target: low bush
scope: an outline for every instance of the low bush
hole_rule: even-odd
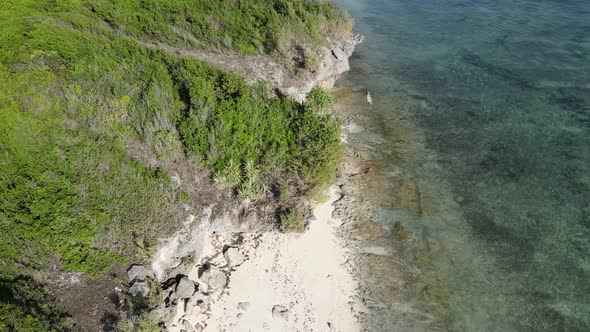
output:
[[[304,220],[303,216],[299,212],[295,210],[291,210],[282,214],[280,217],[280,227],[282,231],[287,233],[292,232],[303,232],[305,227]]]
[[[322,89],[318,86],[316,86],[307,94],[305,103],[306,107],[311,109],[318,113],[325,113],[332,105],[332,101],[329,95]]]
[[[156,314],[152,312],[146,311],[136,317],[128,320],[126,319],[119,321],[117,325],[117,331],[124,332],[160,332],[163,330],[159,324],[159,318]]]
[[[0,278],[0,331],[12,331],[35,332],[39,331],[56,332],[70,331],[72,330],[69,326],[69,317],[62,312],[45,289],[31,278],[26,276],[19,275],[8,279]]]

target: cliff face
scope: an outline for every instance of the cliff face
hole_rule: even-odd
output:
[[[314,86],[319,85],[325,88],[331,88],[339,76],[350,69],[348,60],[357,45],[363,41],[364,37],[354,33],[349,33],[345,38],[338,40],[330,41],[328,47],[322,47],[320,51],[320,61],[317,70],[311,72],[309,76],[304,79],[294,77],[290,75],[281,75],[281,80],[277,82],[270,77],[267,81],[275,83],[277,89],[281,94],[291,97],[300,102],[304,100],[306,95]]]
[[[195,58],[205,62],[214,67],[239,73],[245,76],[251,84],[260,81],[267,82],[272,90],[281,95],[290,97],[300,102],[304,100],[306,95],[314,86],[319,85],[325,88],[331,88],[339,75],[350,69],[348,59],[352,54],[356,46],[362,42],[364,37],[354,33],[350,33],[341,39],[329,41],[327,46],[321,47],[319,51],[319,63],[316,70],[309,72],[294,74],[292,69],[278,62],[276,58],[265,55],[246,55],[231,51],[221,53],[202,50],[181,48],[166,44],[135,40],[147,48],[161,50],[186,58]]]

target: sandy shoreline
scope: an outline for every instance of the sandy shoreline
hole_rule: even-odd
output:
[[[177,295],[179,299],[167,326],[169,332],[189,330],[202,331],[334,331],[349,332],[360,331],[359,313],[362,309],[357,294],[359,285],[353,274],[351,254],[348,250],[346,240],[338,235],[342,221],[333,217],[334,208],[333,203],[342,197],[334,185],[329,192],[329,200],[316,206],[313,211],[314,217],[305,233],[283,233],[275,231],[259,232],[238,232],[198,231],[195,237],[200,243],[195,259],[198,263],[186,272],[185,278],[196,287],[189,297]],[[180,293],[176,285],[176,294]]]
[[[302,234],[265,233],[257,239],[257,246],[248,246],[246,241],[243,249],[248,259],[231,273],[226,290],[211,302],[209,316],[205,321],[207,325],[204,331],[360,331],[354,312],[357,283],[344,265],[349,260],[342,240],[335,234],[342,221],[332,217],[333,208],[332,203],[340,197],[333,187],[330,191],[330,199],[314,209],[315,220],[311,221],[309,229]]]

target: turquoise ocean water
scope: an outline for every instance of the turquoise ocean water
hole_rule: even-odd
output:
[[[396,128],[394,112],[402,107],[409,115],[403,120],[411,122],[424,136],[424,150],[434,157],[437,167],[429,167],[419,153],[407,157],[404,164],[435,186],[438,181],[449,186],[443,191],[423,194],[426,200],[443,202],[450,197],[455,204],[452,213],[442,213],[437,216],[408,216],[408,212],[393,208],[376,209],[374,220],[387,228],[397,221],[412,230],[436,239],[440,244],[440,258],[432,263],[438,276],[453,297],[446,329],[473,331],[590,331],[590,1],[552,0],[445,1],[441,0],[337,0],[354,18],[356,30],[367,38],[351,58],[352,71],[340,80],[339,85],[367,88],[374,96],[373,115],[384,122],[383,135],[391,135],[387,125]],[[391,106],[391,100],[401,101]]]

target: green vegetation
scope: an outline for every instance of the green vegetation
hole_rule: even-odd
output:
[[[131,305],[127,309],[123,319],[116,321],[117,329],[122,332],[160,332],[161,328],[159,325],[159,321],[157,315],[152,311],[161,302],[164,291],[160,283],[149,277],[146,280],[150,289],[150,292],[147,298],[135,297],[130,294],[125,295],[127,302]]]
[[[305,229],[304,219],[302,215],[297,211],[289,211],[284,213],[280,217],[280,227],[283,232],[301,232]]]
[[[309,94],[316,97],[305,107],[289,99],[268,99],[268,94],[262,85],[252,87],[245,84],[244,80],[234,75],[213,70],[193,60],[186,60],[180,63],[174,75],[180,91],[186,91],[188,109],[179,120],[179,132],[188,150],[215,171],[215,182],[237,188],[241,197],[257,198],[264,195],[264,187],[268,188],[282,179],[292,179],[291,183],[304,193],[316,190],[332,181],[337,160],[341,153],[339,137],[339,127],[329,114],[319,114],[330,106],[328,95],[320,89],[315,89]],[[322,102],[313,102],[316,98]]]
[[[137,318],[137,322],[125,321],[121,321],[118,325],[118,329],[122,332],[159,332],[163,330],[159,325],[158,319],[154,313],[149,312],[145,312]]]
[[[310,109],[319,113],[325,112],[327,110],[332,106],[332,101],[329,95],[326,94],[320,87],[316,86],[310,91],[306,97],[306,107],[310,108]]]
[[[242,78],[209,67],[195,60],[181,60],[171,54],[147,50],[133,39],[146,39],[211,47],[233,47],[243,52],[275,54],[288,60],[294,44],[319,45],[327,35],[341,33],[349,29],[348,19],[328,1],[285,0],[213,1],[164,1],[66,0],[60,1],[4,0],[0,5],[0,181],[0,277],[1,284],[0,329],[23,331],[64,330],[57,307],[48,305],[32,312],[22,303],[51,303],[49,295],[37,283],[16,281],[13,276],[29,276],[32,270],[44,270],[52,259],[58,259],[65,269],[99,275],[114,263],[126,263],[142,254],[179,222],[176,211],[188,198],[186,193],[177,189],[164,171],[147,167],[132,156],[144,154],[172,163],[184,153],[213,171],[215,183],[233,188],[240,198],[267,199],[274,193],[282,209],[292,211],[294,197],[316,194],[333,179],[335,166],[340,155],[339,126],[324,110],[331,104],[322,90],[313,90],[306,106],[283,98],[271,98],[263,85],[247,86]]]
[[[12,279],[0,279],[0,331],[23,331],[32,332],[43,331],[54,332],[69,331],[68,324],[68,319],[59,309],[53,301],[46,301],[49,297],[46,290],[29,277],[19,276]]]
[[[168,0],[131,1],[94,0],[83,1],[85,9],[89,9],[111,28],[139,38],[148,38],[176,44],[180,43],[207,48],[235,48],[246,53],[257,53],[276,54],[289,59],[293,56],[293,44],[312,46],[325,43],[325,37],[334,37],[350,31],[352,25],[346,14],[337,8],[332,1],[324,0],[315,1],[301,0],[198,0],[190,1]]]

